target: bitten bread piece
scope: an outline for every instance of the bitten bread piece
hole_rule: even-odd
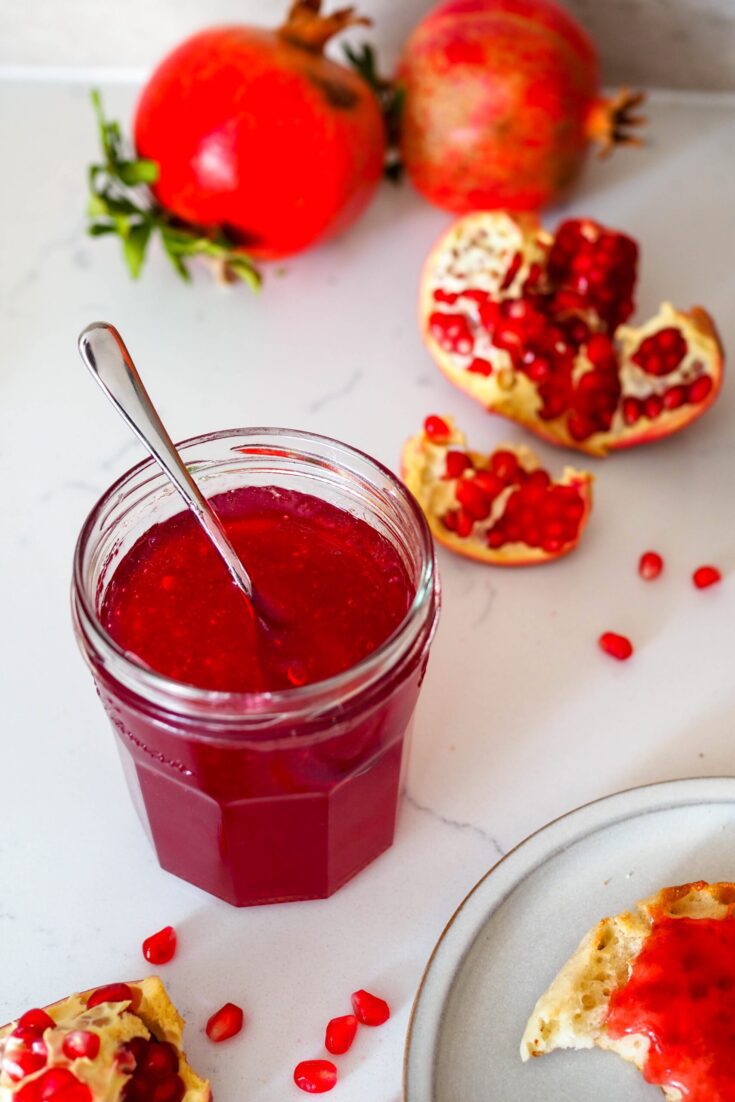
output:
[[[638,903],[634,911],[604,919],[584,937],[577,950],[538,1001],[525,1029],[521,1044],[521,1056],[524,1061],[560,1048],[579,1049],[597,1047],[613,1051],[643,1070],[648,1053],[649,1041],[647,1037],[633,1034],[618,1039],[610,1036],[606,1029],[606,1019],[612,994],[627,983],[635,960],[640,952],[656,918],[679,917],[722,919],[732,915],[735,902],[735,884],[698,882],[677,887],[665,888],[655,895]],[[662,1087],[669,1102],[680,1102],[684,1095],[676,1088]]]
[[[197,1076],[187,1063],[183,1050],[183,1021],[160,980],[154,976],[143,980],[111,984],[70,996],[42,1009],[31,1009],[0,1030],[0,1102],[44,1102],[58,1098],[64,1102],[117,1102],[130,1096],[141,1102],[160,1097],[170,1102],[211,1102],[210,1084]]]

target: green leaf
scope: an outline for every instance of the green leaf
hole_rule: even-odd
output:
[[[96,118],[104,162],[93,164],[88,168],[88,233],[95,237],[115,233],[121,237],[125,260],[133,277],[138,278],[143,267],[149,243],[154,233],[159,232],[165,254],[179,276],[188,281],[191,277],[183,258],[193,256],[206,256],[221,259],[233,274],[256,289],[260,284],[260,276],[249,258],[220,230],[212,234],[176,219],[157,203],[147,185],[157,182],[160,167],[151,159],[134,157],[117,122],[106,120],[99,90],[91,91],[91,99]]]
[[[163,232],[161,236],[164,250],[172,265],[179,276],[187,282],[191,282],[191,277],[178,252],[171,248],[170,242],[167,239]]]
[[[156,162],[146,159],[138,159],[136,160],[119,162],[117,166],[119,179],[126,185],[131,187],[141,184],[148,184],[155,183],[159,177],[159,167]]]
[[[247,284],[254,291],[260,290],[262,283],[262,277],[250,260],[245,257],[235,256],[230,256],[226,261],[228,269],[232,271],[239,279]]]
[[[399,182],[402,178],[403,173],[398,146],[405,93],[404,89],[390,80],[381,77],[378,68],[376,54],[372,46],[365,43],[356,48],[344,43],[343,49],[349,63],[374,92],[382,110],[385,125],[388,148],[383,175],[393,183]]]
[[[145,258],[147,248],[151,235],[153,227],[150,222],[141,222],[131,228],[123,243],[124,256],[132,276],[136,280],[141,272]]]

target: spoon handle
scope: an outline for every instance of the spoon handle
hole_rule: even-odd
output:
[[[218,550],[234,581],[251,601],[253,594],[252,582],[219,519],[199,489],[180,457],[149,396],[119,332],[109,323],[97,322],[85,327],[79,338],[79,351],[85,364],[107,397],[168,477]]]

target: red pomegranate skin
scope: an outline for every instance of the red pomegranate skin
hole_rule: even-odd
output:
[[[536,210],[556,198],[579,173],[591,135],[592,113],[599,101],[599,66],[594,44],[572,18],[550,0],[449,0],[434,9],[409,38],[397,76],[406,93],[401,151],[408,175],[418,190],[434,204],[458,213],[484,209]]]
[[[133,126],[138,155],[156,160],[161,173],[153,191],[161,205],[180,219],[206,228],[221,227],[256,258],[269,259],[291,255],[348,226],[369,202],[382,176],[385,143],[384,124],[375,95],[359,75],[311,50],[285,40],[278,32],[239,26],[225,26],[196,33],[170,53],[156,69],[140,96]]]

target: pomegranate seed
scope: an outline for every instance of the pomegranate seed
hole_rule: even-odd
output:
[[[687,398],[690,403],[697,403],[702,401],[708,396],[712,389],[713,385],[711,377],[704,375],[697,379],[688,387]]]
[[[47,1062],[47,1049],[38,1032],[25,1030],[21,1032],[17,1029],[8,1039],[4,1048],[1,1067],[10,1079],[16,1082],[21,1080],[44,1067]]]
[[[177,945],[177,936],[173,926],[167,926],[144,940],[142,947],[144,957],[149,962],[155,965],[167,963],[173,958]]]
[[[79,1080],[69,1069],[58,1067],[50,1069],[37,1078],[32,1080],[19,1090],[14,1097],[16,1102],[92,1102],[93,1098],[90,1088]]]
[[[463,479],[458,482],[455,491],[456,497],[463,509],[475,520],[486,520],[491,511],[491,503],[488,497],[472,479]]]
[[[629,639],[622,635],[609,631],[602,634],[599,638],[598,642],[601,649],[607,654],[620,661],[627,660],[633,653],[633,647]]]
[[[390,1018],[390,1010],[388,1004],[382,999],[362,989],[352,993],[351,999],[354,1012],[357,1018],[362,1024],[370,1026],[379,1026]]]
[[[103,1003],[113,1003],[130,1002],[133,1008],[137,1007],[140,997],[140,991],[135,991],[128,985],[124,983],[113,983],[96,989],[87,999],[87,1008],[92,1008]]]
[[[507,483],[513,481],[517,476],[519,465],[518,460],[514,453],[507,450],[497,450],[490,458],[490,467],[492,471],[499,478]]]
[[[640,556],[638,568],[640,576],[646,580],[652,580],[658,577],[662,572],[664,564],[661,555],[654,551],[647,551]]]
[[[480,470],[475,474],[474,481],[475,485],[479,488],[493,500],[505,487],[505,483],[495,474],[488,470]]]
[[[150,1102],[182,1102],[186,1092],[186,1088],[185,1084],[179,1075],[175,1075],[155,1085],[152,1091],[149,1095]]]
[[[64,1055],[70,1060],[81,1058],[94,1060],[100,1052],[100,1036],[88,1030],[75,1030],[70,1032],[65,1036],[62,1047]]]
[[[663,408],[668,411],[676,409],[685,403],[687,396],[687,390],[682,386],[678,385],[670,388],[663,394]]]
[[[468,455],[462,451],[450,450],[446,455],[445,478],[454,479],[461,477],[464,471],[472,467],[472,461]]]
[[[431,440],[436,441],[446,440],[451,434],[450,427],[444,419],[437,415],[429,415],[424,422],[424,430],[426,434]]]
[[[298,1064],[294,1071],[294,1081],[299,1088],[308,1093],[324,1093],[333,1089],[337,1082],[337,1068],[333,1063],[327,1060],[320,1059],[304,1061]]]
[[[353,1043],[357,1029],[357,1018],[353,1015],[350,1014],[331,1019],[326,1028],[325,1047],[330,1053],[339,1055],[347,1052]]]
[[[168,1078],[178,1072],[179,1064],[179,1054],[174,1045],[169,1042],[155,1042],[149,1044],[136,1066],[136,1070],[143,1078],[156,1081]]]
[[[474,526],[474,518],[464,509],[460,509],[457,515],[456,532],[460,537],[465,538],[470,535]]]
[[[668,375],[677,368],[686,355],[688,346],[678,329],[670,327],[658,331],[642,341],[635,353],[631,356],[631,360],[649,374],[656,376]]]
[[[694,584],[698,589],[707,588],[721,581],[722,576],[719,569],[710,565],[702,565],[693,572],[692,579]]]
[[[468,372],[479,374],[486,377],[491,375],[493,369],[491,363],[484,359],[475,356],[467,368]]]
[[[35,1031],[41,1034],[48,1028],[55,1028],[55,1022],[47,1012],[42,1009],[34,1008],[23,1014],[17,1023],[17,1027]]]
[[[641,415],[641,406],[638,400],[634,398],[625,398],[622,404],[622,412],[625,423],[630,426],[637,422]]]
[[[234,1003],[228,1002],[209,1018],[206,1027],[206,1033],[210,1040],[216,1043],[220,1043],[238,1034],[242,1030],[244,1017],[242,1009]]]
[[[460,314],[448,314],[438,311],[431,314],[429,320],[429,326],[433,337],[444,350],[462,355],[467,355],[472,351],[473,343],[473,338],[471,330],[466,318]]]

